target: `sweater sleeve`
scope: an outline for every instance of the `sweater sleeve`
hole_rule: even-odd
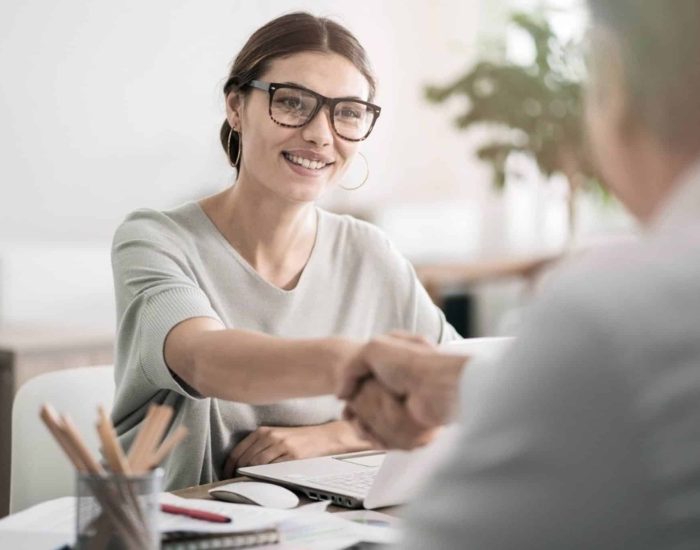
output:
[[[118,391],[136,390],[135,385],[146,383],[154,390],[171,390],[190,397],[200,397],[172,372],[166,364],[163,353],[165,340],[170,330],[183,321],[195,317],[219,318],[206,295],[197,283],[197,277],[188,259],[187,242],[165,215],[151,211],[138,211],[130,216],[118,229],[113,240],[112,260],[117,310],[118,330],[116,355]]]
[[[423,336],[434,343],[442,343],[461,338],[452,325],[448,323],[442,310],[434,304],[427,291],[419,279],[413,266],[409,260],[401,254],[389,239],[382,234],[384,241],[384,249],[385,259],[394,279],[392,283],[397,293],[396,297],[403,310],[401,315],[406,330]]]
[[[405,276],[410,290],[409,294],[410,298],[409,304],[413,310],[410,314],[414,325],[413,332],[424,335],[429,335],[434,342],[439,344],[462,338],[447,320],[443,311],[434,304],[427,291],[420,281],[412,265],[407,259],[401,258],[404,268]]]

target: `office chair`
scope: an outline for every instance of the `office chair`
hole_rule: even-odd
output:
[[[38,416],[42,404],[47,402],[53,405],[59,413],[66,413],[70,415],[84,437],[89,448],[98,456],[99,442],[95,427],[97,419],[97,407],[102,404],[107,410],[111,410],[115,386],[112,365],[69,369],[44,374],[31,379],[18,390],[13,404],[12,417],[11,477],[10,484],[10,514],[40,502],[51,499],[75,494],[75,470]]]

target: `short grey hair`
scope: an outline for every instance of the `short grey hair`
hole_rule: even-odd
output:
[[[633,112],[667,149],[679,151],[697,150],[700,146],[700,0],[588,0],[593,26],[608,30],[619,45]]]

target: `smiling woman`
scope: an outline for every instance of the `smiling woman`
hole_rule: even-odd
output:
[[[221,143],[236,173],[235,183],[215,195],[166,211],[140,210],[129,215],[115,234],[112,254],[119,329],[116,359],[117,385],[113,417],[123,443],[129,444],[152,403],[169,403],[176,411],[170,430],[184,424],[191,435],[166,465],[166,486],[171,489],[229,477],[240,466],[365,449],[369,447],[340,416],[341,404],[335,397],[341,373],[356,354],[364,340],[393,330],[416,332],[431,341],[444,341],[457,337],[419,283],[411,266],[375,227],[352,218],[325,212],[314,203],[329,188],[339,184],[364,139],[369,137],[381,111],[374,103],[375,81],[363,48],[347,29],[330,20],[296,12],[274,20],[254,33],[236,58],[224,88],[226,119],[221,128]]]
[[[232,89],[230,82],[239,82],[239,77],[231,76],[224,89],[227,94],[227,119],[222,130],[222,139],[232,164],[238,169],[239,183],[257,179],[278,194],[292,200],[316,200],[328,185],[341,179],[358,148],[358,143],[368,136],[380,111],[379,107],[365,100],[371,94],[368,80],[346,56],[333,52],[305,51],[269,61],[265,70],[258,71],[260,78],[242,82]]]

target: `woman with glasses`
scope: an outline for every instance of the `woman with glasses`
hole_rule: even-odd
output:
[[[300,12],[276,18],[254,33],[236,58],[224,88],[226,115],[220,138],[229,161],[236,170],[236,183],[219,193],[165,212],[140,210],[127,217],[114,236],[113,263],[119,325],[116,364],[117,387],[113,417],[123,443],[128,447],[152,403],[166,403],[176,410],[170,431],[181,425],[189,429],[189,437],[166,465],[166,487],[171,488],[199,484],[231,476],[237,467],[359,450],[369,447],[340,416],[342,406],[336,397],[341,371],[368,338],[392,331],[415,332],[434,342],[455,338],[456,333],[429,299],[408,262],[400,256],[379,230],[352,217],[330,214],[314,204],[329,189],[344,184],[344,175],[377,121],[382,109],[373,103],[376,83],[363,49],[351,33],[337,23]]]

